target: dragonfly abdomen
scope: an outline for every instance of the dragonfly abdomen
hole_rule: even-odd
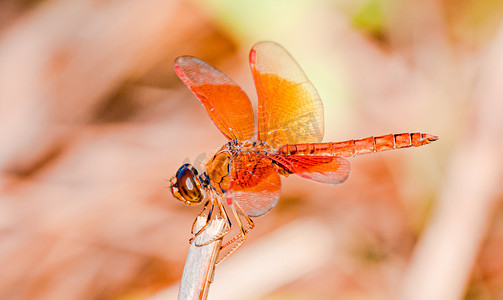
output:
[[[365,154],[397,149],[412,147],[417,147],[428,144],[438,139],[439,138],[431,134],[419,133],[402,133],[398,134],[391,134],[374,137],[369,137],[357,140],[350,140],[341,142],[327,143],[315,143],[287,145],[282,146],[279,150],[279,154],[300,155],[328,155],[333,156],[348,157]]]

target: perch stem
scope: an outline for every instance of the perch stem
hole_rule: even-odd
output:
[[[218,255],[221,248],[222,239],[218,239],[208,245],[200,246],[196,246],[216,238],[224,232],[226,228],[226,221],[223,219],[215,219],[210,221],[206,227],[207,218],[199,216],[196,221],[195,228],[196,232],[205,226],[204,231],[195,238],[190,247],[182,276],[178,297],[178,300],[190,300],[194,299],[203,300],[207,298],[209,287],[213,279],[213,275]]]

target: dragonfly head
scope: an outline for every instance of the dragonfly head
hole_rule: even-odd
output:
[[[191,206],[199,204],[203,201],[205,194],[202,185],[201,179],[198,175],[198,171],[190,164],[183,164],[178,170],[175,176],[171,180],[171,191],[173,195],[179,200],[186,204]]]

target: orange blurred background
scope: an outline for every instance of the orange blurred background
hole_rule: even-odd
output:
[[[325,109],[325,141],[340,141],[390,133],[422,131],[440,136],[440,140],[429,146],[352,158],[352,171],[347,183],[332,187],[292,177],[284,178],[280,204],[268,215],[255,219],[256,226],[243,247],[217,267],[209,299],[503,299],[503,212],[502,208],[503,126],[503,2],[495,0],[441,1],[340,0],[290,1],[173,0],[43,1],[1,0],[0,13],[0,299],[174,299],[189,246],[191,224],[201,208],[184,206],[170,195],[168,181],[183,162],[198,164],[226,142],[196,99],[174,74],[172,62],[179,55],[195,55],[222,70],[242,86],[255,104],[256,96],[246,55],[255,41],[272,40],[284,46],[297,60],[320,93]]]

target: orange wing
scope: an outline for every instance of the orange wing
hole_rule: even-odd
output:
[[[350,170],[350,165],[348,161],[342,157],[330,156],[318,156],[296,155],[271,155],[270,153],[269,157],[289,172],[308,179],[323,183],[334,184],[342,183],[348,178]]]
[[[275,148],[288,144],[320,142],[323,138],[324,133],[323,104],[316,90],[300,67],[284,48],[273,42],[262,42],[255,45],[250,52],[250,63],[258,95],[258,138],[267,142]]]
[[[231,140],[244,140],[252,138],[254,134],[254,122],[252,106],[249,99],[242,89],[222,72],[206,63],[196,58],[188,56],[183,56],[176,59],[174,68],[178,76],[200,101],[215,124],[226,137]]]
[[[271,159],[260,153],[248,152],[242,152],[233,157],[231,161],[230,172],[230,187],[228,193],[230,193],[232,200],[236,202],[245,212],[249,217],[257,217],[265,214],[271,210],[277,203],[280,195],[281,181],[276,168],[272,163]]]

